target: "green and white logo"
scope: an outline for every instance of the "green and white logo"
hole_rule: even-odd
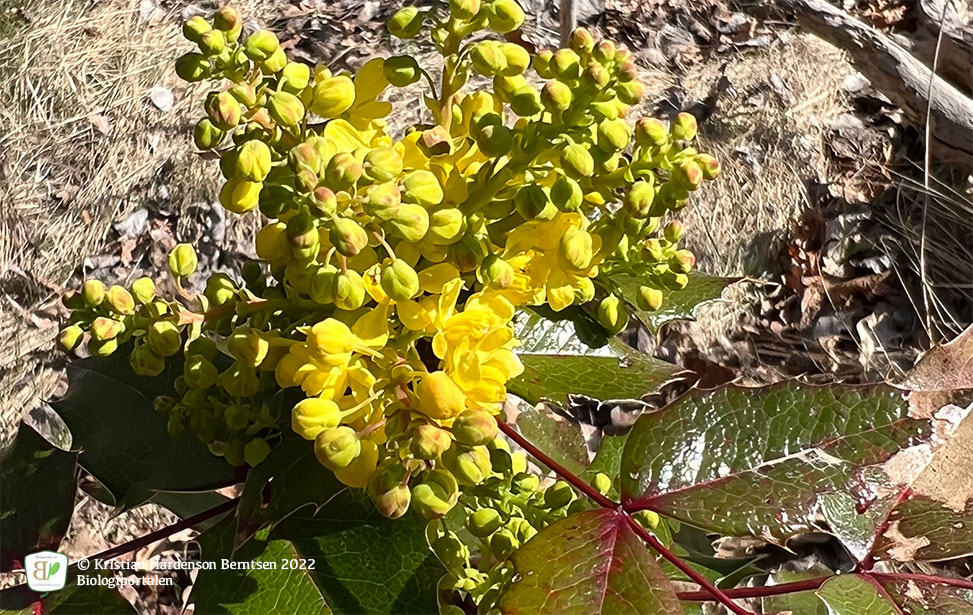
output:
[[[68,566],[68,557],[60,553],[49,551],[36,552],[25,557],[25,568],[27,579],[27,583],[30,589],[37,592],[47,592],[62,589],[65,585]]]

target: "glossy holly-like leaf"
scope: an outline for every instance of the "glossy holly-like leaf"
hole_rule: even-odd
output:
[[[827,606],[830,615],[904,615],[884,594],[876,582],[865,576],[852,574],[835,576],[827,581],[815,592]]]
[[[694,272],[689,274],[689,283],[684,290],[663,290],[664,300],[661,308],[653,313],[637,309],[636,295],[641,284],[636,276],[624,274],[613,275],[611,279],[619,288],[639,319],[655,334],[665,323],[677,320],[690,320],[695,318],[698,308],[704,305],[721,299],[725,290],[731,285],[739,281],[740,277],[722,277]]]
[[[76,584],[77,574],[69,571],[65,588],[42,595],[32,591],[25,585],[20,585],[0,591],[0,614],[5,615],[67,615],[135,615],[136,610],[117,590],[104,585],[88,585],[80,586]],[[110,574],[88,571],[85,576],[106,575]]]
[[[932,457],[921,473],[908,486],[908,490],[889,513],[881,535],[876,542],[875,555],[878,559],[889,559],[903,562],[916,561],[934,561],[957,558],[973,554],[973,474],[969,471],[973,460],[973,414],[956,406],[947,406],[944,410],[952,409],[960,424],[951,430],[945,428],[940,431],[946,432],[931,453]],[[913,392],[913,398],[923,399],[922,395]],[[939,425],[948,424],[944,419]],[[944,417],[942,411],[936,416]]]
[[[69,389],[65,396],[52,404],[72,433],[74,447],[80,449],[79,464],[109,490],[119,506],[130,507],[145,501],[156,490],[179,491],[204,491],[232,484],[235,480],[235,470],[221,458],[214,456],[192,433],[173,438],[167,433],[166,417],[154,411],[152,403],[156,395],[172,393],[171,383],[177,374],[176,362],[170,362],[163,374],[155,378],[139,377],[132,372],[124,356],[113,356],[107,359],[88,358],[68,364]]]
[[[587,444],[581,430],[580,424],[555,414],[542,405],[535,407],[526,407],[517,415],[516,424],[522,435],[530,442],[552,456],[552,458],[574,474],[580,474],[588,467],[589,463]]]
[[[905,615],[967,615],[973,612],[973,589],[952,586],[922,578],[898,578],[876,575],[876,579],[895,603],[900,606]]]
[[[21,423],[14,441],[0,454],[0,552],[0,571],[10,571],[16,563],[22,567],[25,555],[43,550],[56,550],[68,527],[73,510],[77,478],[77,453],[62,451],[49,443],[27,424]]]
[[[637,399],[656,390],[681,370],[677,366],[639,353],[614,339],[595,349],[578,337],[571,322],[567,320],[550,320],[533,311],[519,312],[515,328],[517,336],[523,343],[517,350],[526,372],[507,384],[507,390],[533,405],[546,398],[560,405],[565,403],[569,394],[586,396],[599,400],[624,399]]]
[[[275,568],[259,570],[202,570],[192,590],[197,612],[239,614],[263,613],[309,615],[331,613],[430,613],[436,610],[436,584],[444,571],[427,547],[425,535],[425,521],[412,513],[396,520],[389,520],[378,514],[361,490],[344,490],[317,511],[310,507],[304,507],[287,517],[269,533],[262,532],[233,551],[235,529],[230,519],[200,536],[203,561],[220,561],[223,557],[240,562],[275,562]],[[306,568],[282,570],[281,560],[305,560]]]
[[[502,613],[523,615],[557,613],[638,613],[642,615],[670,615],[682,609],[671,586],[651,553],[631,528],[624,515],[615,511],[602,509],[574,514],[543,529],[511,557],[517,574],[501,597],[498,605]]]
[[[319,508],[346,489],[335,477],[333,473],[320,464],[313,453],[313,443],[295,436],[285,438],[262,463],[251,469],[247,476],[237,513],[237,527],[236,544],[240,546],[260,530],[269,530],[302,507]]]
[[[818,529],[816,515],[822,504],[821,497],[837,493],[849,493],[856,503],[858,514],[869,517],[873,529],[891,505],[891,498],[879,498],[879,494],[895,494],[901,486],[883,467],[899,450],[927,443],[933,434],[930,422],[910,417],[910,405],[901,392],[888,386],[856,387],[813,387],[790,382],[760,389],[729,386],[713,391],[693,391],[659,411],[641,415],[631,433],[622,460],[622,496],[630,509],[649,508],[708,531],[731,535],[754,535],[781,542],[798,533]],[[830,527],[839,538],[847,532],[855,539],[860,528]],[[864,557],[868,547],[849,540],[858,557]]]
[[[514,326],[516,337],[520,342],[519,349],[524,352],[565,353],[596,353],[606,345],[611,337],[596,319],[579,306],[571,306],[557,313],[546,306],[533,306],[519,311],[515,317]]]

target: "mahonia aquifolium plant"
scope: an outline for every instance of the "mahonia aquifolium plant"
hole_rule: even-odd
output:
[[[611,279],[615,272],[635,273],[653,283],[638,289],[638,309],[659,310],[665,289],[685,288],[695,256],[677,245],[684,231],[677,221],[660,226],[665,215],[686,205],[690,193],[719,173],[719,162],[689,146],[698,130],[691,114],[679,114],[670,125],[649,117],[630,123],[627,113],[644,93],[629,52],[578,28],[568,48],[531,54],[518,44],[482,37],[519,29],[526,15],[514,0],[450,0],[448,14],[407,6],[387,23],[391,35],[408,40],[427,32],[444,61],[438,82],[409,55],[371,59],[354,76],[289,60],[274,33],[264,30],[242,37],[242,19],[232,7],[187,21],[182,32],[199,49],[177,58],[175,71],[186,81],[220,80],[221,86],[208,94],[192,138],[200,150],[217,154],[224,181],[218,200],[231,213],[258,211],[269,220],[255,238],[258,261],[245,265],[239,282],[224,274],[211,275],[199,297],[183,291],[182,283],[199,265],[192,245],[180,244],[171,251],[168,266],[184,302],[163,298],[150,278],[138,279],[128,289],[91,280],[64,300],[74,314],[58,340],[68,352],[85,342],[89,355],[104,356],[129,346],[132,370],[147,377],[163,373],[167,358],[183,355],[175,396],[156,399],[174,437],[189,429],[231,465],[259,465],[280,435],[269,398],[280,389],[300,389],[303,398],[291,409],[291,429],[309,442],[307,449],[345,485],[365,489],[381,513],[395,519],[411,507],[430,519],[443,517],[463,495],[467,529],[482,545],[474,568],[467,547],[441,525],[431,524],[430,542],[451,573],[447,581],[488,609],[510,568],[500,563],[540,528],[567,514],[575,494],[563,481],[542,489],[520,453],[511,454],[496,425],[507,381],[521,374],[512,322],[518,307],[546,305],[556,311],[584,303],[613,335],[627,325],[627,306]],[[385,130],[392,105],[380,99],[389,87],[407,87],[422,80],[431,120],[396,140]],[[606,493],[612,481],[600,474],[595,486]]]

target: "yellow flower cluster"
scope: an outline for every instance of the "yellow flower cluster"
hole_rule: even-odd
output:
[[[519,307],[545,305],[556,311],[585,305],[612,334],[624,328],[627,301],[642,309],[658,309],[664,289],[684,288],[694,257],[677,246],[683,230],[674,222],[660,229],[662,216],[685,205],[690,193],[719,172],[719,163],[690,146],[697,130],[692,115],[680,114],[669,124],[646,117],[632,125],[625,116],[643,94],[630,53],[579,28],[567,48],[530,53],[515,42],[468,39],[474,32],[510,33],[526,16],[514,0],[456,0],[447,12],[406,7],[387,24],[392,35],[409,39],[426,31],[444,60],[439,86],[409,55],[370,59],[353,75],[290,60],[274,34],[263,29],[244,36],[242,19],[230,6],[219,10],[210,21],[194,16],[183,32],[199,48],[178,58],[175,71],[187,81],[223,80],[205,99],[205,113],[192,134],[196,146],[216,157],[225,180],[218,199],[227,210],[240,214],[257,210],[269,220],[254,239],[259,262],[247,263],[240,283],[221,273],[211,277],[195,311],[157,297],[150,280],[107,290],[93,283],[69,301],[76,315],[60,341],[71,350],[90,334],[89,352],[105,355],[132,338],[132,369],[147,375],[162,373],[166,358],[184,350],[183,374],[175,386],[181,399],[160,403],[174,435],[188,428],[233,465],[260,463],[281,436],[268,399],[300,389],[301,399],[291,408],[291,430],[313,443],[314,455],[346,485],[366,488],[381,513],[396,518],[412,506],[431,518],[443,515],[456,501],[459,485],[477,484],[492,474],[491,453],[508,381],[522,374],[512,322]],[[389,87],[425,86],[426,119],[395,139],[384,122],[393,107],[382,98]],[[178,246],[168,260],[177,283],[194,273],[198,262],[191,246]],[[611,279],[614,272],[634,274],[646,283],[635,297],[625,297]],[[472,91],[466,86],[473,71],[491,81],[491,87]]]

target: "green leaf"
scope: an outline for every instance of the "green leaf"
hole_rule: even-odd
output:
[[[306,506],[313,506],[315,511],[347,488],[335,478],[333,473],[320,464],[313,453],[313,443],[295,436],[287,438],[271,451],[267,458],[248,473],[237,511],[237,530],[235,544],[240,545],[247,541],[258,531],[268,531],[299,509]]]
[[[171,492],[161,491],[154,494],[149,501],[164,507],[181,519],[185,519],[226,502],[229,498],[216,491],[194,492]],[[215,525],[225,518],[225,514],[206,520],[192,527],[198,531],[204,531]]]
[[[527,352],[540,352],[589,353],[605,346],[611,337],[596,319],[579,306],[571,306],[557,313],[547,306],[532,306],[518,311],[515,319],[514,326],[516,336],[521,342],[520,350]]]
[[[136,611],[121,595],[117,590],[103,585],[88,585],[80,586],[75,583],[77,576],[69,567],[67,582],[63,589],[42,595],[32,591],[25,585],[19,585],[0,591],[0,615],[36,615],[40,613],[47,615],[135,615]],[[112,576],[107,573],[88,571],[86,576]]]
[[[808,590],[773,596],[761,597],[761,612],[768,613],[780,612],[785,613],[792,613],[796,615],[829,615],[828,608],[813,590]],[[809,571],[799,572],[781,571],[771,575],[769,585],[779,585],[817,578],[829,573],[824,571]]]
[[[309,615],[331,613],[430,613],[436,611],[436,583],[444,572],[426,544],[424,520],[412,513],[396,520],[389,520],[378,514],[361,490],[344,490],[316,512],[307,507],[289,516],[264,538],[263,532],[233,551],[235,529],[230,519],[200,536],[203,561],[219,561],[224,558],[240,562],[257,561],[275,563],[276,569],[254,570],[201,570],[194,587],[192,597],[199,613],[222,613],[246,615],[253,613]],[[305,569],[281,570],[281,560],[305,559],[308,565]]]
[[[85,359],[68,364],[69,387],[66,396],[52,404],[72,433],[73,445],[81,450],[79,463],[111,492],[119,505],[129,508],[145,501],[157,490],[176,491],[203,491],[221,487],[236,482],[234,469],[221,458],[214,456],[192,433],[173,438],[167,433],[165,416],[155,412],[151,403],[158,394],[172,394],[171,383],[179,372],[174,361],[168,362],[166,372],[157,378],[138,377],[131,371],[124,357],[114,356],[107,359]]]
[[[21,422],[15,440],[0,455],[0,546],[0,571],[12,570],[16,560],[22,567],[25,555],[43,550],[56,550],[68,527],[73,509],[77,479],[77,452],[64,452],[50,444],[31,427]]]
[[[511,557],[517,574],[499,599],[500,612],[521,615],[559,613],[638,613],[642,615],[669,615],[682,609],[670,584],[651,553],[631,528],[624,515],[612,510],[603,509],[574,514],[545,528]]]
[[[827,605],[830,615],[904,615],[901,611],[884,596],[875,582],[869,578],[861,575],[849,574],[835,576],[827,581],[817,590],[817,594]]]
[[[637,316],[653,333],[658,332],[663,325],[674,320],[694,319],[700,306],[721,299],[725,290],[731,285],[740,281],[740,277],[719,277],[695,272],[689,274],[690,281],[686,288],[681,290],[663,290],[664,300],[660,310],[652,312],[638,310],[636,300],[638,289],[642,285],[637,277],[624,274],[612,275],[612,281],[617,284],[627,302],[631,305]]]
[[[729,386],[713,391],[692,391],[660,411],[643,414],[632,429],[622,460],[622,496],[631,510],[648,508],[700,528],[725,535],[754,535],[781,542],[796,534],[820,529],[815,515],[833,493],[848,493],[855,501],[857,517],[864,517],[873,535],[902,486],[885,464],[900,450],[928,443],[933,432],[929,421],[910,417],[910,406],[902,392],[887,386],[855,387],[818,387],[789,382],[760,389]],[[866,556],[869,544],[860,542],[861,530],[856,520],[834,515],[830,529],[861,559]]]
[[[890,597],[908,615],[969,615],[973,610],[973,590],[945,585],[916,578],[893,578],[877,575],[875,576]]]

